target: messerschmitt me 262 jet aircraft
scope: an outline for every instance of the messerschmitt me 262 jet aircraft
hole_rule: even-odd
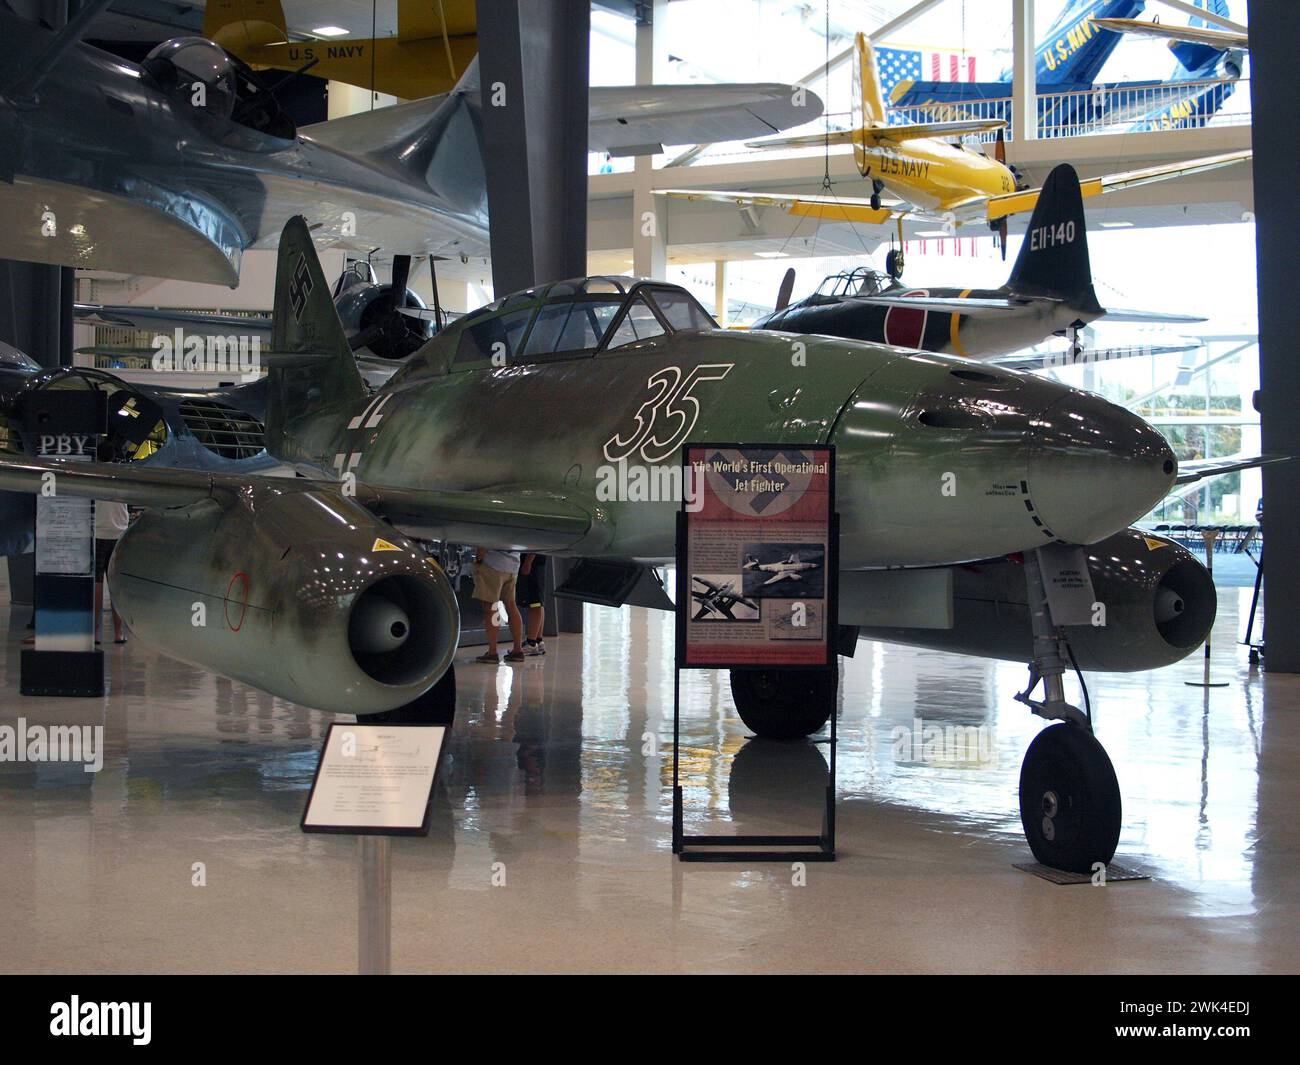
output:
[[[748,556],[743,565],[744,570],[754,570],[773,574],[763,582],[764,586],[787,580],[801,580],[803,571],[820,568],[818,563],[801,561],[797,552],[793,552],[785,560],[769,563],[762,563],[754,556]]]
[[[0,460],[0,489],[116,499],[144,508],[114,552],[108,579],[117,608],[134,631],[166,653],[309,707],[341,713],[451,719],[459,613],[449,580],[418,541],[437,540],[609,560],[635,567],[672,560],[680,498],[607,498],[612,468],[675,469],[686,441],[755,439],[790,450],[829,442],[837,448],[841,635],[847,652],[858,634],[1031,663],[1031,683],[1020,699],[1052,723],[1030,745],[1022,776],[1022,820],[1034,854],[1047,865],[1085,869],[1112,856],[1120,830],[1119,783],[1085,713],[1066,700],[1065,670],[1145,670],[1179,660],[1200,644],[1216,612],[1213,587],[1202,565],[1174,542],[1129,530],[1178,480],[1177,464],[1164,438],[1137,417],[1102,399],[1031,375],[985,368],[951,357],[830,338],[807,338],[804,360],[792,360],[789,334],[721,331],[687,291],[662,282],[610,277],[557,282],[505,297],[443,329],[378,392],[362,384],[303,219],[292,219],[279,242],[267,400],[266,450],[297,473],[295,478],[18,458]],[[735,671],[731,687],[741,719],[760,736],[793,737],[820,730],[837,705],[838,673],[824,671]],[[1064,553],[1088,576],[1106,625],[1053,616],[1044,592]],[[207,626],[193,625],[197,602],[206,605]],[[905,619],[881,604],[908,602]]]

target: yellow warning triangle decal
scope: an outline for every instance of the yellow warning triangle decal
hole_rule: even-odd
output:
[[[1143,537],[1144,541],[1148,547],[1149,550],[1155,550],[1167,546],[1166,542],[1149,537]]]
[[[388,551],[400,551],[399,547],[381,538],[376,538],[371,549],[372,552]]]

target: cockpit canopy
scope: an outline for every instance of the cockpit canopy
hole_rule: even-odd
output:
[[[846,271],[826,277],[816,292],[818,296],[835,298],[849,296],[872,296],[877,295],[891,287],[894,283],[891,277],[868,267],[859,267],[850,271]]]
[[[247,65],[205,37],[175,37],[156,46],[140,65],[145,77],[170,98],[175,112],[190,115],[219,140],[252,151],[267,147],[256,135],[290,141],[296,134],[296,125],[280,107],[273,93],[263,88]]]
[[[232,58],[219,46],[203,37],[179,37],[162,42],[149,53],[141,65],[160,87],[178,104],[192,108],[209,116],[229,121],[233,118],[238,95],[236,72]]]
[[[558,282],[511,295],[472,312],[455,324],[456,338],[451,368],[464,369],[476,365],[522,364],[586,356],[627,347],[651,339],[684,332],[718,329],[714,321],[687,290],[663,282],[615,276],[598,276]]]

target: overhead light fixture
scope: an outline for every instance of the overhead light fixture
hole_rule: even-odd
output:
[[[755,256],[759,258],[776,258],[789,257],[788,253],[781,251],[767,251],[763,252],[756,252]]]
[[[918,231],[915,236],[927,238],[945,237],[955,235],[946,230],[930,230],[926,231]]]
[[[309,32],[314,35],[327,38],[344,36],[348,34],[348,30],[337,26],[329,25],[313,29]]]
[[[1101,228],[1131,228],[1133,223],[1126,221],[1105,221],[1100,223]]]

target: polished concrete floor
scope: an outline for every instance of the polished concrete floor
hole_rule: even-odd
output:
[[[587,609],[585,634],[551,639],[547,658],[493,669],[459,656],[459,712],[428,835],[392,843],[392,968],[399,972],[561,971],[772,972],[1261,972],[1299,969],[1296,763],[1300,748],[1300,677],[1257,673],[1237,642],[1251,590],[1223,589],[1212,671],[1228,687],[1198,690],[1201,656],[1155,674],[1089,677],[1099,735],[1113,757],[1126,800],[1119,860],[1152,874],[1150,881],[1060,887],[1012,868],[1028,858],[1015,810],[1019,757],[1041,724],[1011,698],[1024,679],[1024,667],[864,643],[844,665],[839,721],[839,862],[806,866],[686,866],[672,859],[670,847],[671,618],[648,611]],[[98,775],[67,765],[0,764],[0,970],[7,972],[354,972],[357,964],[359,844],[352,838],[301,834],[298,822],[328,717],[173,662],[137,642],[107,650],[111,694],[100,701],[19,697],[19,654],[26,612],[12,611],[0,660],[0,722],[104,724],[108,756]],[[825,745],[747,742],[721,674],[682,675],[689,832],[804,832],[818,829]],[[981,745],[911,743],[917,717],[925,727],[978,726]],[[207,886],[193,886],[195,863],[202,863]]]

